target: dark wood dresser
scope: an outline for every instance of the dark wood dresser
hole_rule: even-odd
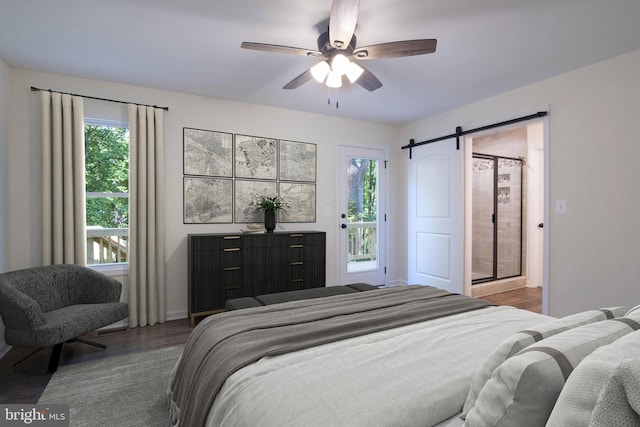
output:
[[[325,287],[326,243],[326,233],[314,231],[282,232],[260,234],[188,234],[188,308],[191,325],[195,325],[195,318],[222,311],[226,300],[241,297],[254,296],[263,294],[321,287]]]

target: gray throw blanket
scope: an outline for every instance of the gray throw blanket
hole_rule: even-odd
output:
[[[218,392],[227,378],[239,369],[264,357],[287,353],[327,343],[486,307],[492,305],[485,301],[450,293],[441,289],[425,286],[408,286],[309,300],[296,301],[251,309],[232,311],[208,317],[196,327],[189,338],[170,386],[171,414],[174,425],[191,426],[204,426],[210,409]]]

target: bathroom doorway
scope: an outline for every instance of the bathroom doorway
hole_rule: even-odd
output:
[[[544,141],[543,121],[490,133],[485,133],[465,138],[466,177],[465,182],[465,215],[466,267],[465,280],[472,296],[484,296],[526,287],[541,287],[543,283],[544,171]]]

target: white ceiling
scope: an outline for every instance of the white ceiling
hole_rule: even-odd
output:
[[[380,79],[384,86],[372,93],[357,85],[330,91],[313,80],[294,90],[283,90],[282,86],[319,60],[300,56],[244,50],[240,48],[242,40],[315,49],[317,36],[326,30],[332,0],[0,0],[0,57],[10,66],[152,87],[240,101],[365,120],[399,124],[418,119],[566,72],[640,48],[640,0],[361,0],[356,31],[359,46],[409,39],[437,38],[437,53],[421,56],[367,61],[365,66]]]

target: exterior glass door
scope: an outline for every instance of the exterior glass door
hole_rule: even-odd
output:
[[[341,154],[341,163],[343,168],[341,172],[340,235],[340,279],[343,284],[347,283],[362,282],[378,285],[385,283],[385,272],[383,247],[384,213],[382,215],[384,179],[384,150],[358,149],[351,147],[342,147]]]

